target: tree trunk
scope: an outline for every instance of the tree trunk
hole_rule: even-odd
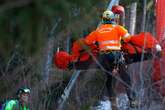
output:
[[[125,13],[124,11],[123,16],[122,14],[120,21],[122,22],[120,24],[125,27]]]
[[[146,27],[145,28],[146,22],[146,8],[147,0],[143,0],[143,14],[141,28],[141,32],[144,32]]]
[[[131,5],[130,11],[131,9],[130,14],[130,20],[129,31],[132,36],[135,32],[136,18],[136,12],[137,6],[137,2],[133,2]]]
[[[58,19],[53,26],[51,30],[48,34],[48,37],[46,45],[44,49],[44,52],[45,54],[43,59],[44,63],[42,69],[43,67],[43,79],[46,85],[47,83],[48,85],[49,73],[50,71],[53,58],[53,52],[54,46],[55,42],[54,44],[55,38],[53,37],[55,33],[55,31],[56,29],[59,24],[60,21],[61,23],[61,18],[58,18]]]

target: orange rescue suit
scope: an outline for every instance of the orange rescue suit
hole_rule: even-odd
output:
[[[128,42],[130,39],[130,35],[129,35],[127,30],[123,27],[119,25],[105,24],[103,24],[99,26],[96,30],[92,32],[85,38],[85,42],[90,45],[91,44],[98,42],[100,51],[113,50],[121,50],[121,39],[122,39],[126,42]]]

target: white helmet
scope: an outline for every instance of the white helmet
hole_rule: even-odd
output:
[[[114,21],[115,17],[115,16],[113,12],[109,10],[107,10],[103,12],[102,19],[112,20],[113,19]]]

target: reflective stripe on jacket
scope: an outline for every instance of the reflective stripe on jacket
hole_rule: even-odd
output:
[[[125,28],[119,25],[105,24],[100,25],[95,31],[94,31],[89,34],[85,39],[85,40],[87,44],[91,44],[97,42],[98,42],[99,46],[99,49],[102,50],[121,50],[121,39],[122,39],[126,42],[128,42],[130,38],[130,36]]]

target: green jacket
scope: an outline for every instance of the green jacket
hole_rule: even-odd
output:
[[[25,106],[21,106],[21,103],[20,105],[18,100],[11,100],[7,102],[6,103],[3,110],[31,110],[29,108]]]

